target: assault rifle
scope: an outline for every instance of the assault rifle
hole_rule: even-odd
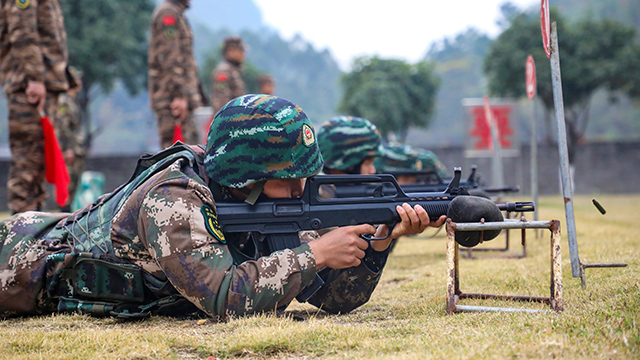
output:
[[[414,171],[408,170],[388,172],[396,178],[403,175],[416,177],[417,181],[415,183],[403,184],[401,186],[404,191],[408,193],[419,192],[425,192],[444,191],[453,179],[444,179],[439,176],[436,171]],[[521,191],[519,186],[487,187],[480,184],[480,177],[477,173],[477,166],[473,165],[471,168],[471,173],[466,180],[460,182],[460,186],[465,188],[470,191],[476,190],[488,193],[499,193],[504,192],[513,193]],[[338,196],[350,196],[355,189],[344,188],[338,189]],[[386,186],[386,191],[391,191],[392,187]]]
[[[300,246],[298,231],[317,230],[333,227],[364,224],[387,224],[389,228],[388,237],[391,233],[394,226],[401,221],[395,207],[406,202],[412,206],[421,205],[427,212],[431,220],[437,220],[441,215],[446,215],[452,200],[459,196],[469,195],[460,185],[461,169],[456,167],[454,178],[443,192],[405,193],[392,175],[320,175],[308,178],[302,196],[296,199],[270,199],[266,201],[259,201],[252,205],[242,202],[216,202],[217,216],[223,233],[238,233],[257,232],[266,236],[262,237],[271,252]],[[345,184],[378,184],[381,190],[370,193],[362,193],[357,196],[345,198],[336,197],[327,199],[322,197],[324,192]],[[313,284],[302,291],[297,297],[298,301],[306,302],[325,282],[317,275]],[[392,196],[384,194],[382,190],[383,184],[391,184],[396,190]],[[387,238],[373,238],[371,234],[361,235],[366,240],[382,240]],[[529,204],[510,204],[513,208],[532,206]]]

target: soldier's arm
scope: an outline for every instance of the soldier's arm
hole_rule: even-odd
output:
[[[171,98],[180,98],[189,99],[191,94],[186,84],[185,78],[187,71],[187,63],[186,54],[182,51],[181,36],[182,29],[180,19],[180,15],[175,11],[167,10],[158,14],[154,20],[152,27],[152,45],[156,53],[164,73],[168,80],[168,88]]]
[[[338,269],[324,268],[318,273],[325,282],[325,285],[314,294],[308,301],[310,303],[330,313],[346,313],[366,303],[375,289],[379,281],[389,253],[388,250],[378,252],[370,248],[365,251],[365,256],[359,266],[343,269]],[[317,240],[324,231],[319,232],[313,231],[304,231],[299,233],[302,244]]]
[[[140,238],[174,287],[184,296],[204,311],[213,316],[240,315],[286,306],[302,289],[313,281],[315,274],[315,260],[308,244],[296,248],[277,252],[254,261],[247,261],[236,266],[226,244],[226,239],[218,233],[219,229],[205,204],[214,208],[210,194],[204,185],[183,176],[165,181],[148,192],[140,208],[139,220]]]
[[[32,0],[23,4],[19,1],[11,1],[6,8],[8,12],[6,17],[8,25],[8,35],[12,48],[12,56],[16,58],[15,65],[18,69],[18,72],[24,74],[25,86],[27,81],[44,82],[44,75],[45,69],[43,57],[40,47],[40,39],[38,31],[38,0]]]
[[[334,269],[326,268],[318,272],[325,282],[325,285],[310,298],[308,302],[330,313],[346,313],[366,303],[375,289],[382,275],[382,270],[386,263],[389,254],[389,250],[378,252],[369,247],[365,252],[365,256],[359,266],[343,269]]]

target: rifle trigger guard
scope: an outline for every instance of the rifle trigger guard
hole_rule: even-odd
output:
[[[393,224],[388,225],[388,232],[386,236],[384,237],[378,238],[372,237],[375,235],[373,234],[361,234],[360,237],[366,241],[368,242],[373,241],[385,240],[389,238],[397,222],[391,223]]]

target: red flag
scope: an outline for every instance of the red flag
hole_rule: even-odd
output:
[[[45,168],[45,177],[47,182],[55,185],[56,197],[56,203],[61,207],[65,206],[69,198],[69,188],[70,179],[63,155],[54,132],[54,129],[48,117],[44,114],[41,119],[44,136]]]
[[[185,142],[184,141],[182,128],[180,124],[175,124],[174,128],[173,143],[174,143],[177,141]]]

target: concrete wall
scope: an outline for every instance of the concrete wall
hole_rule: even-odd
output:
[[[636,142],[624,142],[590,143],[581,145],[576,153],[575,174],[575,194],[584,194],[605,193],[609,194],[636,193],[640,192],[640,141]],[[96,157],[89,160],[87,170],[102,171],[105,175],[104,191],[110,191],[128,180],[135,167],[137,156],[120,156],[116,157]],[[538,148],[539,182],[539,194],[561,194],[558,165],[557,145],[543,145]],[[485,183],[491,183],[491,157],[466,158],[464,149],[459,146],[449,148],[432,148],[444,164],[451,169],[455,166],[461,166],[463,170],[463,177],[468,175],[472,164],[476,164]],[[520,185],[522,195],[530,194],[530,154],[528,145],[522,148],[519,157],[504,158],[505,185]],[[10,163],[9,159],[0,159],[0,212],[7,212],[7,198],[6,185]],[[56,209],[51,196],[46,209]],[[51,186],[49,193],[53,194]]]

